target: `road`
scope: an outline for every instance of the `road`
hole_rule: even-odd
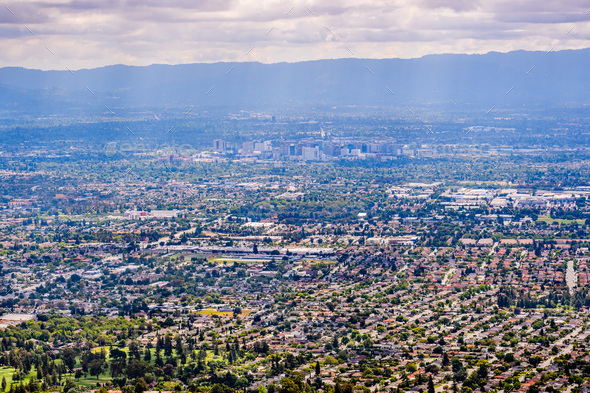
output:
[[[552,363],[557,356],[571,352],[573,348],[572,343],[562,350],[556,355],[551,356],[546,360],[538,366],[542,368],[545,368],[552,364]],[[579,328],[574,329],[571,333],[560,339],[555,342],[554,345],[561,348],[566,339],[571,339],[579,334],[583,330],[582,327],[577,327]]]
[[[443,286],[447,284],[448,280],[449,280],[453,277],[456,270],[455,268],[452,268],[447,271],[444,277],[441,282],[441,283]]]
[[[569,260],[567,265],[566,278],[567,285],[569,289],[570,295],[573,294],[574,291],[577,286],[577,275],[574,269],[574,264],[573,260]]]

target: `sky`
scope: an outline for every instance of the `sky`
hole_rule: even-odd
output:
[[[486,53],[491,51],[534,50],[541,51],[590,48],[590,2],[586,0],[395,0],[386,1],[346,0],[332,1],[212,0],[111,0],[97,1],[75,0],[7,0],[0,7],[0,67],[15,66],[30,68],[72,70],[118,64],[136,65],[239,61],[256,61],[265,63],[288,62],[334,58],[411,58],[440,53]]]

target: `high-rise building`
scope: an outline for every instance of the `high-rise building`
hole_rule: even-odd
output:
[[[242,154],[251,154],[254,150],[254,142],[252,141],[247,141],[242,144]]]
[[[213,142],[213,149],[215,152],[224,153],[227,147],[227,142],[223,140],[219,139],[215,139]]]
[[[317,147],[309,147],[303,146],[302,151],[302,159],[305,161],[309,161],[318,160],[320,159],[320,155],[319,148]]]

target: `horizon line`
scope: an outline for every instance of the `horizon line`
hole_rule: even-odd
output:
[[[266,65],[293,64],[306,63],[324,61],[350,60],[365,61],[392,60],[416,60],[436,56],[483,56],[493,54],[498,54],[503,55],[520,52],[535,53],[543,53],[547,54],[550,52],[556,53],[563,52],[578,52],[590,50],[590,46],[585,48],[552,50],[547,51],[541,50],[533,50],[519,49],[508,51],[490,51],[483,53],[452,53],[448,52],[427,54],[417,57],[410,57],[406,58],[402,57],[366,58],[358,57],[343,57],[303,60],[297,61],[281,61],[273,62],[251,61],[223,61],[176,63],[153,63],[140,65],[117,63],[88,68],[71,69],[66,66],[64,69],[52,69],[30,68],[22,66],[0,66],[0,70],[9,69],[22,69],[31,71],[52,72],[60,72],[87,71],[113,67],[133,67],[140,68],[156,66],[177,66],[200,65],[231,64],[245,64],[249,63]]]

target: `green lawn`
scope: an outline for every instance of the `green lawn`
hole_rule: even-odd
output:
[[[15,371],[15,369],[10,367],[1,367],[0,370],[0,381],[4,378],[6,379],[7,385],[7,390],[8,390],[11,383],[13,383],[12,378],[12,376]],[[25,384],[32,378],[36,377],[36,370],[33,366],[32,370],[25,378],[22,382]],[[15,381],[14,384],[18,384],[22,381]]]
[[[13,368],[7,367],[1,367],[0,370],[0,380],[3,378],[5,378],[7,383],[7,389],[8,387],[12,381],[12,374],[13,374],[15,370]]]
[[[112,359],[108,358],[109,347],[104,347],[107,352],[106,366],[103,373],[100,374],[98,379],[94,376],[88,374],[79,379],[75,379],[74,373],[70,373],[62,375],[62,383],[68,378],[79,385],[82,385],[88,387],[96,387],[96,383],[104,384],[104,383],[112,380],[110,373],[110,366]],[[9,367],[0,367],[0,380],[4,377],[7,383],[7,390],[8,390],[12,381],[12,376],[16,369]],[[36,378],[36,370],[33,366],[32,370],[23,381],[23,384],[27,384],[31,378]],[[213,355],[213,350],[207,350],[207,359],[215,359],[220,360],[221,358]],[[155,347],[150,350],[152,355],[150,363],[155,364]],[[81,365],[79,357],[77,356],[75,368],[80,368]],[[100,352],[100,347],[96,348],[93,348],[92,352]],[[128,347],[123,348],[119,348],[123,351],[128,353]],[[56,363],[60,363],[62,360],[56,359]],[[15,381],[14,384],[20,383],[22,381]],[[173,350],[174,355],[176,356],[176,350]],[[143,361],[143,349],[141,358]]]
[[[77,381],[74,377],[74,374],[66,374],[62,376],[62,382],[68,379],[73,380],[77,384],[78,384],[90,387],[91,386],[95,387],[97,382],[104,383],[111,380],[109,373],[108,372],[101,375],[98,380],[94,377],[90,376],[81,378]],[[11,383],[13,383],[12,376],[15,370],[14,368],[6,367],[2,367],[0,370],[0,381],[2,377],[6,378],[7,386],[7,391]],[[36,377],[36,371],[33,366],[33,369],[22,382],[24,384],[28,384],[29,380]],[[14,384],[18,384],[22,381],[15,381]]]
[[[546,216],[539,216],[537,220],[538,223],[538,221],[547,223],[549,225],[555,222],[559,223],[559,225],[566,225],[574,223],[578,223],[580,225],[584,225],[586,220],[580,219],[569,220],[565,219],[554,219],[550,217]]]
[[[71,379],[73,381],[77,384],[82,385],[88,387],[96,387],[96,383],[104,384],[104,383],[112,380],[110,373],[110,364],[112,363],[112,359],[109,356],[109,347],[104,347],[107,353],[106,366],[103,373],[100,374],[98,379],[94,376],[88,374],[79,379],[75,379],[75,374],[66,374],[65,378]],[[155,364],[156,352],[155,347],[150,350],[152,356],[151,357],[150,364]],[[80,368],[81,364],[78,356],[76,359],[76,364],[75,368]],[[93,353],[100,352],[100,347],[91,349]],[[128,346],[124,348],[118,348],[127,353],[129,352]],[[213,357],[213,351],[207,351],[209,356]],[[176,356],[176,351],[174,348],[172,353]],[[141,354],[141,358],[143,361],[143,348]],[[162,355],[164,359],[166,358],[162,351]],[[36,374],[32,374],[33,376]]]
[[[218,311],[214,309],[202,309],[204,310],[197,311],[196,314],[203,315],[208,315],[227,316],[233,316],[233,312],[226,312]],[[246,316],[253,312],[257,310],[243,309],[241,314],[238,315],[241,316]]]
[[[216,258],[209,259],[208,262],[219,263],[227,263],[248,264],[261,264],[270,263],[271,259],[248,259],[232,258],[214,257]]]
[[[69,380],[70,379],[77,384],[82,385],[88,387],[96,387],[96,383],[104,384],[105,383],[112,380],[112,379],[108,373],[106,374],[101,374],[97,380],[96,377],[83,377],[78,380],[75,379],[73,375],[68,376]]]

